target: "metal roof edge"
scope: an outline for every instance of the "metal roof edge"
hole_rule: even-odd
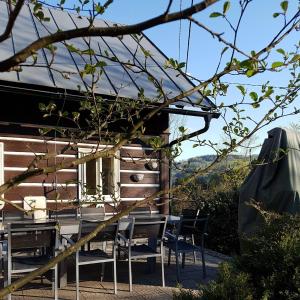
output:
[[[159,48],[155,45],[153,41],[143,32],[141,34],[147,39],[152,46],[156,48],[158,52],[160,52],[161,55],[167,59],[169,59],[167,55]],[[176,70],[183,76],[185,80],[187,80],[193,87],[197,87],[196,86],[184,72],[180,69]],[[198,91],[205,100],[209,103],[210,103],[211,107],[212,108],[216,108],[216,106],[208,97],[203,95],[200,91]],[[201,107],[201,105],[194,104],[197,106]],[[207,106],[202,106],[205,107]]]
[[[75,93],[74,94],[75,90],[66,90],[59,88],[40,86],[15,82],[7,81],[0,80],[0,92],[9,92],[13,94],[25,94],[35,96],[46,96],[47,98],[58,99],[66,99],[66,98],[70,101],[79,101],[87,97],[87,96],[79,92]],[[218,118],[221,114],[217,112],[205,111],[189,110],[181,108],[173,108],[167,107],[162,109],[162,111],[171,114],[178,114],[183,115],[203,117],[207,115],[211,115],[213,119],[214,118]],[[109,101],[111,101],[116,97],[106,95],[97,95],[105,98]]]

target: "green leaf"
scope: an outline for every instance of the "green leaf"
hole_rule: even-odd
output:
[[[280,48],[276,50],[277,52],[283,55],[285,55],[286,54],[284,50],[285,49]]]
[[[230,2],[228,1],[226,1],[223,6],[223,14],[225,15],[229,9],[230,7]]]
[[[180,62],[178,65],[178,69],[184,68],[186,64],[184,63],[186,62]]]
[[[241,62],[240,65],[241,68],[251,69],[252,68],[252,64],[250,60],[245,60]]]
[[[281,7],[285,14],[288,8],[288,1],[283,1],[283,3],[282,1],[280,5]]]
[[[224,47],[221,53],[222,56],[226,51],[227,51],[229,47],[225,46],[227,47]]]
[[[254,100],[252,101],[257,101],[258,100],[258,96],[256,92],[250,92],[249,96],[250,94],[250,97]]]
[[[300,54],[296,54],[296,56],[295,54],[291,60],[291,62],[293,62],[300,61]]]
[[[210,14],[210,18],[214,18],[219,17],[224,15],[218,12],[214,12]]]
[[[71,44],[67,44],[67,46],[66,46],[69,51],[72,52],[78,52],[78,49]]]
[[[273,12],[273,17],[276,18],[282,13],[276,13],[278,12],[274,13]]]
[[[251,77],[251,76],[255,75],[255,70],[251,69],[246,72],[247,77]]]
[[[105,61],[98,61],[96,65],[97,67],[101,67],[102,68],[108,65],[107,64]]]
[[[185,128],[182,126],[181,126],[177,129],[182,133],[186,132],[185,131]]]
[[[256,102],[252,104],[253,109],[254,108],[256,108],[260,107],[260,104]]]
[[[279,61],[275,61],[277,62],[273,62],[272,65],[272,69],[274,69],[282,66],[283,64],[284,66],[284,63]]]
[[[86,50],[81,51],[81,54],[90,55],[95,55],[95,53],[93,49],[89,48],[88,49],[84,49]]]
[[[245,87],[241,85],[238,85],[237,88],[241,91],[242,95],[245,95],[246,93]]]

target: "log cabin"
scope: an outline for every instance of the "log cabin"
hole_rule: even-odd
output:
[[[183,72],[166,66],[167,57],[144,34],[113,37],[76,38],[66,42],[55,43],[55,55],[48,49],[41,49],[31,57],[16,71],[0,73],[0,91],[2,106],[0,113],[0,184],[27,169],[37,155],[51,153],[59,153],[56,157],[41,160],[37,166],[53,165],[58,162],[72,160],[90,151],[95,147],[107,147],[111,145],[99,145],[99,140],[92,138],[76,143],[77,148],[65,149],[66,145],[70,145],[70,139],[56,133],[41,136],[39,128],[64,128],[68,125],[62,121],[44,118],[40,108],[40,103],[48,104],[51,100],[58,108],[72,111],[76,110],[89,91],[89,78],[82,75],[82,71],[88,62],[82,53],[88,49],[94,49],[89,54],[93,64],[98,64],[101,79],[94,87],[95,94],[112,103],[116,98],[126,101],[133,99],[139,100],[141,93],[148,99],[153,99],[153,105],[157,105],[157,87],[148,77],[156,78],[168,99],[194,87],[194,85]],[[85,196],[93,196],[96,192],[95,186],[100,186],[105,202],[106,213],[113,213],[116,208],[115,203],[117,198],[118,207],[123,207],[134,201],[138,201],[158,190],[169,187],[170,182],[169,162],[162,152],[155,151],[141,139],[136,139],[119,150],[120,159],[112,158],[103,158],[81,165],[77,168],[67,168],[49,175],[32,177],[4,195],[6,199],[23,207],[25,196],[45,196],[48,209],[58,209],[80,204]],[[49,34],[62,30],[80,28],[89,24],[87,17],[80,17],[73,12],[52,8],[43,8],[44,16],[50,19],[46,22],[39,20],[32,4],[26,4],[20,12],[10,37],[0,44],[0,60],[4,60],[16,53],[35,40]],[[205,122],[203,132],[208,129],[210,120],[219,116],[213,109],[215,105],[206,97],[197,91],[173,105],[165,108],[146,124],[146,137],[159,136],[167,143],[169,139],[169,113],[199,117],[199,127]],[[156,201],[162,205],[150,209],[164,213],[169,213],[169,195],[164,195]],[[7,17],[7,1],[0,1],[0,28],[5,28]],[[95,26],[109,27],[119,25],[96,18]],[[10,205],[2,203],[3,211],[16,209]],[[122,123],[109,129],[115,132],[120,131]],[[147,72],[137,72],[143,67]],[[114,192],[111,186],[119,186]],[[127,65],[134,64],[136,69]],[[81,53],[73,49],[81,49]]]

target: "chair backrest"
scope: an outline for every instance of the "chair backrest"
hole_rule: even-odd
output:
[[[24,220],[24,213],[18,210],[14,211],[3,211],[2,218],[3,218],[3,222],[7,223],[8,222],[19,221]]]
[[[157,218],[153,218],[152,216],[151,218],[135,219],[133,216],[132,221],[131,229],[130,231],[129,236],[130,242],[132,239],[149,238],[155,238],[161,241],[164,237],[166,226],[167,221],[167,217],[165,216],[161,217],[157,216]]]
[[[200,212],[200,210],[198,209],[183,209],[181,213],[181,215],[185,218],[191,218],[189,219],[197,218]]]
[[[38,222],[40,223],[24,221],[22,222],[7,223],[8,243],[8,248],[9,252],[15,250],[19,250],[39,248],[39,249],[43,247],[47,248],[51,251],[53,256],[58,240],[58,229],[57,222],[53,221],[49,222]]]
[[[81,207],[80,210],[80,215],[81,219],[89,219],[98,220],[102,220],[105,215],[105,208],[104,206],[102,207]]]
[[[104,228],[92,239],[89,241],[100,241],[98,242],[105,241],[115,241],[117,240],[118,230],[118,223],[115,223],[108,225]],[[104,221],[97,221],[81,220],[80,223],[78,235],[78,240],[84,237],[93,231],[97,226],[103,222]]]
[[[178,227],[177,233],[177,237],[181,235],[184,236],[191,236],[192,234],[197,235],[202,235],[207,232],[208,216],[203,216],[191,219],[181,216],[181,219],[179,224]]]
[[[198,209],[183,209],[181,214],[183,221],[185,225],[185,226],[191,228],[196,226],[195,220],[198,218],[200,210]],[[187,233],[188,232],[184,233],[187,234]],[[191,232],[190,234],[192,234]]]
[[[67,208],[69,209],[55,210],[49,210],[49,218],[52,219],[76,219],[78,216],[78,212],[77,208]]]
[[[151,214],[151,210],[149,206],[145,207],[137,207],[132,210],[129,214],[130,216],[139,215],[144,215]]]

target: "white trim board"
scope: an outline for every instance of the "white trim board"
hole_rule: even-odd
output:
[[[132,187],[136,188],[145,187],[160,187],[160,184],[156,184],[148,183],[150,184],[136,183],[121,183],[121,187]]]
[[[25,171],[29,169],[25,167],[4,167],[4,171]],[[73,172],[71,173],[75,172],[74,173],[76,172],[77,174],[77,169],[63,169],[56,171],[59,172]]]
[[[138,170],[122,170],[121,168],[120,172],[127,173],[132,173],[136,174],[136,173],[151,174],[158,174],[161,172],[159,171],[151,171],[145,170],[147,171],[141,170],[142,171]]]
[[[7,155],[25,156],[30,156],[43,155],[47,155],[47,153],[36,153],[28,151],[29,152],[8,151],[4,151],[4,154]],[[68,154],[59,154],[50,158],[54,158],[59,157],[72,158],[76,158],[76,155]]]

